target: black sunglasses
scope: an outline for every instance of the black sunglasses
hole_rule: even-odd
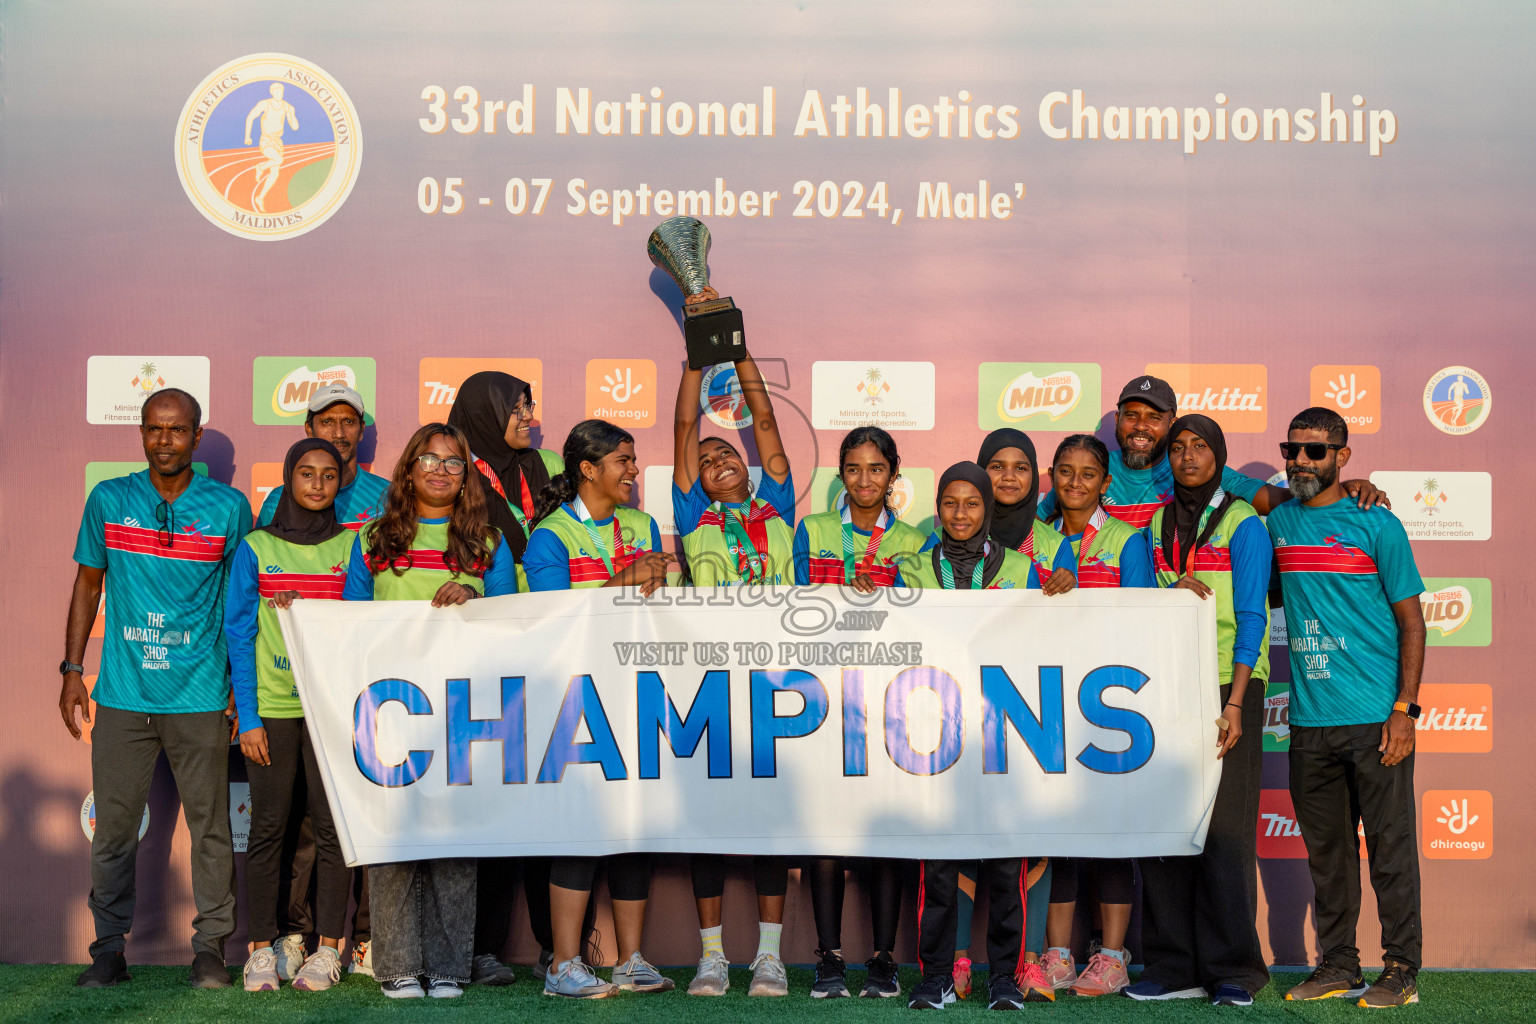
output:
[[[1317,461],[1323,459],[1328,451],[1335,451],[1344,448],[1345,444],[1318,442],[1292,442],[1288,441],[1278,444],[1283,456],[1288,461],[1294,461],[1298,456],[1300,452],[1304,450],[1310,460]]]
[[[162,547],[169,548],[173,547],[174,539],[174,508],[167,502],[163,500],[156,506],[156,518],[159,525],[157,532],[157,541]]]

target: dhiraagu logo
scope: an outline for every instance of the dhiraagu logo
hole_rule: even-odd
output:
[[[1065,431],[1093,430],[1097,426],[1100,415],[1100,367],[1095,364],[1018,363],[984,363],[978,366],[978,426],[989,430],[1008,426]]]
[[[376,365],[374,359],[367,357],[264,357],[255,357],[253,364],[253,422],[262,425],[281,425],[304,422],[310,398],[319,388],[336,383],[344,384],[361,394],[367,409],[366,422],[374,422]]]

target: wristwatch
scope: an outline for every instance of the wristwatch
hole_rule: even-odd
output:
[[[83,665],[74,663],[65,659],[60,663],[59,670],[61,675],[66,675],[72,672],[84,673],[85,669]]]
[[[1393,704],[1393,710],[1402,712],[1412,719],[1416,720],[1420,717],[1421,709],[1419,705],[1411,702],[1400,701]]]

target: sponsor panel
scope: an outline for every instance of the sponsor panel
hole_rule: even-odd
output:
[[[655,362],[648,359],[598,359],[586,363],[585,415],[590,418],[602,418],[626,428],[647,427],[655,424],[657,408],[657,371]]]
[[[250,834],[252,813],[249,783],[232,781],[229,785],[229,813],[233,852],[238,853],[246,853]]]
[[[1416,749],[1421,752],[1440,753],[1491,753],[1493,744],[1492,687],[1487,684],[1425,684],[1421,685],[1418,698],[1421,714],[1416,727]]]
[[[87,795],[81,807],[80,816],[81,827],[88,841],[93,840],[96,823],[96,809],[93,789]],[[150,818],[148,805],[146,805],[139,826],[138,838],[142,840],[147,833]]]
[[[935,370],[932,362],[854,361],[815,361],[812,367],[812,422],[815,429],[845,430],[864,425],[877,426],[887,430],[931,430],[935,417]]]
[[[305,422],[311,397],[316,390],[327,385],[342,384],[358,392],[366,405],[365,422],[373,423],[376,412],[375,391],[376,363],[372,357],[288,357],[262,356],[253,360],[253,421],[260,425],[280,425]]]
[[[1427,646],[1489,646],[1492,639],[1492,580],[1485,578],[1424,578],[1425,591],[1421,596],[1427,631]]]
[[[1168,380],[1178,399],[1178,414],[1199,413],[1207,415],[1219,422],[1225,433],[1261,433],[1267,430],[1267,367],[1261,364],[1152,363],[1145,366],[1145,373]]]
[[[300,58],[282,53],[259,53],[237,58],[212,71],[188,97],[177,125],[175,159],[178,175],[193,206],[213,224],[235,236],[264,241],[296,237],[316,228],[336,212],[351,192],[360,168],[362,139],[355,109],[341,84],[319,67]]]
[[[1319,365],[1312,367],[1310,379],[1311,405],[1332,409],[1344,418],[1351,434],[1368,434],[1379,432],[1381,416],[1381,388],[1379,367],[1372,365]]]
[[[1423,405],[1425,413],[1432,425],[1442,432],[1453,435],[1465,435],[1477,430],[1486,422],[1491,410],[1492,397],[1490,385],[1480,374],[1468,367],[1458,365],[1444,368],[1433,375],[1426,384],[1423,393]]]
[[[1423,811],[1421,829],[1423,856],[1432,859],[1486,859],[1491,857],[1493,836],[1493,810],[1491,792],[1478,790],[1427,790],[1422,797]]]
[[[271,492],[284,484],[282,476],[283,462],[259,462],[252,464],[249,497],[253,511],[259,516],[260,511]]]
[[[902,520],[919,529],[926,531],[932,528],[935,505],[935,478],[932,469],[904,466],[891,487],[890,503]],[[843,508],[844,490],[837,470],[827,467],[817,467],[811,485],[809,514]]]
[[[1306,859],[1307,853],[1304,838],[1296,817],[1291,795],[1288,789],[1263,789],[1260,796],[1259,815],[1257,827],[1257,856],[1266,859]],[[1359,856],[1363,860],[1367,855],[1362,824],[1358,829],[1359,837]]]
[[[419,361],[418,423],[446,422],[450,410],[457,396],[458,388],[468,376],[480,371],[500,371],[527,382],[535,403],[542,401],[542,359],[525,358],[428,357]],[[536,408],[533,424],[539,426],[540,420]]]
[[[87,423],[102,425],[113,424],[140,425],[143,402],[153,393],[164,388],[178,388],[191,394],[200,402],[204,426],[211,420],[210,396],[211,362],[207,356],[165,356],[97,355],[87,359],[86,413]]]
[[[978,425],[987,431],[1011,425],[1025,430],[1092,431],[1097,427],[1101,414],[1101,377],[1099,364],[1089,363],[1026,363],[984,362],[978,366]]]
[[[1428,471],[1378,471],[1370,474],[1370,481],[1390,496],[1394,504],[1393,511],[1402,522],[1410,540],[1448,540],[1471,541],[1491,539],[1492,529],[1492,492],[1491,475],[1485,472],[1442,472]]]
[[[1288,752],[1290,735],[1289,720],[1290,683],[1269,680],[1266,687],[1263,711],[1263,751],[1268,752]]]

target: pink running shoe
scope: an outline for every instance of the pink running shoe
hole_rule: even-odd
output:
[[[1020,968],[1015,977],[1016,983],[1023,994],[1025,1002],[1055,1001],[1056,996],[1055,991],[1039,962],[1026,961]]]
[[[1077,978],[1075,963],[1070,955],[1063,956],[1053,948],[1047,950],[1040,962],[1041,968],[1054,990],[1068,989]]]
[[[1070,989],[1073,995],[1081,997],[1094,997],[1115,994],[1127,986],[1129,982],[1126,968],[1121,960],[1101,952],[1092,957],[1082,973]]]
[[[967,998],[970,992],[972,984],[972,961],[967,958],[959,958],[953,964],[953,981],[956,1000],[963,1000]]]

